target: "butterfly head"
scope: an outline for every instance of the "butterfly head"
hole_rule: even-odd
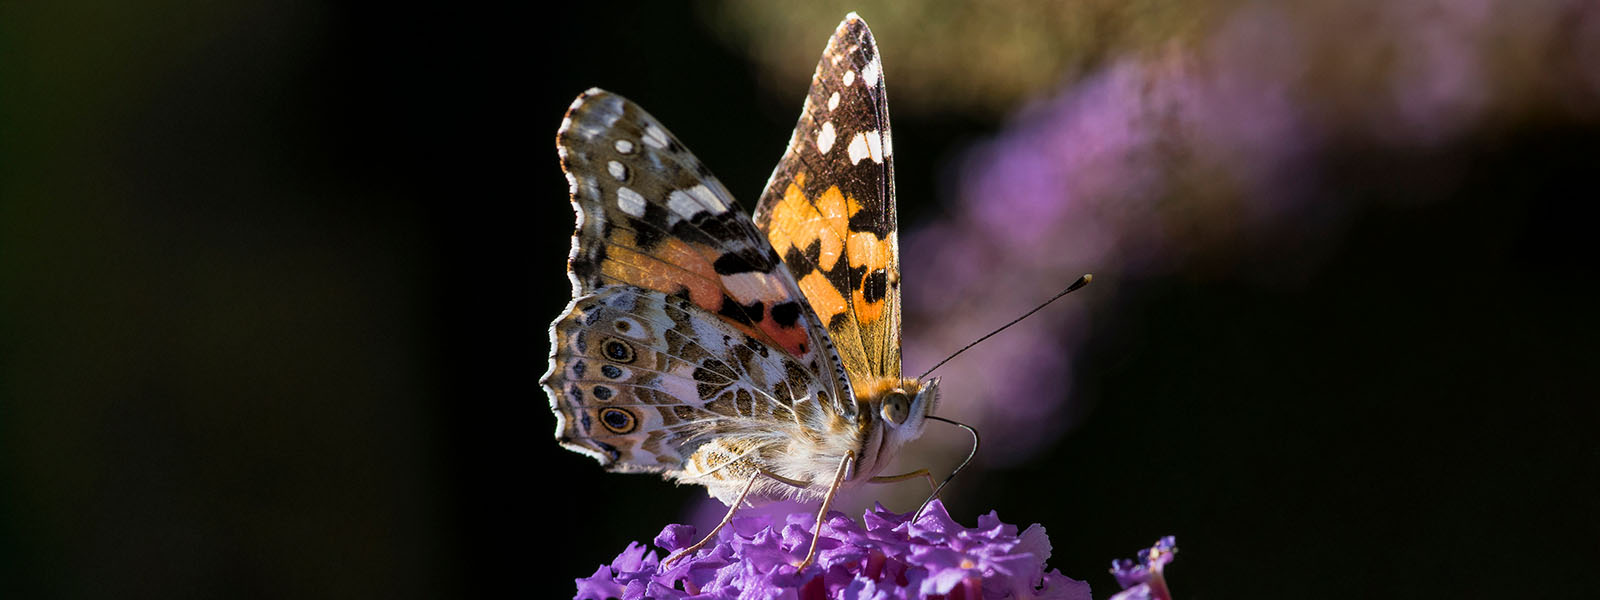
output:
[[[920,437],[927,417],[936,407],[938,399],[938,378],[924,380],[902,379],[893,386],[887,386],[877,397],[873,403],[878,415],[886,426],[886,434],[892,437],[896,442],[903,443]]]

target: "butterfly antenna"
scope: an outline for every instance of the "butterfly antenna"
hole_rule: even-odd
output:
[[[979,435],[975,428],[965,424],[933,415],[927,415],[926,418],[945,422],[967,430],[972,435],[973,443],[972,448],[967,458],[942,481],[922,504],[912,518],[913,523],[919,517],[923,511],[933,500],[937,498],[946,485],[952,481],[958,473],[970,463],[976,455],[979,447]]]
[[[1085,274],[1063,290],[1040,305],[993,331],[968,344],[962,348],[936,364],[918,377],[919,380],[924,379],[935,370],[962,353],[1030,316],[1062,297],[1085,286],[1092,281],[1092,274]]]

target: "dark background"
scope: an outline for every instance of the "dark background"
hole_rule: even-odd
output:
[[[792,127],[804,80],[779,93],[763,88],[759,67],[711,34],[698,12],[671,7],[618,10],[520,7],[374,11],[290,3],[219,5],[173,2],[140,8],[5,6],[0,236],[0,592],[9,597],[322,597],[561,596],[632,541],[646,541],[704,493],[643,476],[610,475],[550,440],[554,421],[536,381],[546,368],[546,326],[566,302],[564,263],[572,222],[552,139],[574,95],[595,84],[628,95],[670,126],[748,204],[760,188]],[[1586,592],[1600,523],[1593,490],[1600,471],[1596,399],[1597,267],[1590,244],[1600,130],[1594,122],[1557,117],[1519,121],[1424,151],[1335,144],[1321,157],[1328,196],[1354,207],[1329,255],[1236,258],[1195,271],[1121,279],[1117,303],[1099,308],[1070,393],[1087,399],[1081,424],[1035,461],[958,480],[950,510],[964,524],[994,508],[1009,522],[1046,524],[1056,548],[1049,565],[1111,594],[1107,562],[1173,533],[1184,550],[1167,574],[1178,597],[1513,596]],[[959,147],[1000,127],[996,114],[910,112],[894,121],[903,228],[913,229],[948,198],[940,177]],[[1312,264],[1291,286],[1257,272]],[[820,42],[836,21],[803,23]]]

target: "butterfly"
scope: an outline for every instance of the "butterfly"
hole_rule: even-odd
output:
[[[557,146],[578,220],[567,265],[573,299],[552,325],[550,367],[540,382],[551,398],[558,442],[618,472],[654,472],[681,483],[699,484],[731,508],[718,530],[749,500],[792,497],[823,500],[817,527],[840,487],[929,476],[926,470],[879,477],[903,445],[919,437],[938,400],[938,380],[903,377],[901,370],[901,302],[892,143],[881,61],[868,25],[852,12],[838,26],[819,61],[796,128],[752,215],[746,217],[728,191],[675,136],[633,102],[596,87],[574,100],[558,131]],[[815,538],[801,570],[815,557]]]

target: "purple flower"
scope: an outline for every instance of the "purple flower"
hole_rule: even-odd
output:
[[[1113,561],[1111,572],[1124,590],[1113,596],[1110,600],[1171,600],[1171,594],[1165,583],[1163,575],[1164,567],[1172,561],[1177,549],[1174,536],[1165,536],[1150,548],[1139,550],[1136,559],[1118,559]]]
[[[816,562],[799,573],[794,565],[803,559],[811,542],[814,513],[799,511],[777,518],[766,515],[736,517],[707,547],[662,569],[659,552],[633,542],[608,566],[602,566],[590,577],[577,579],[576,600],[659,598],[666,599],[771,598],[877,600],[909,598],[988,599],[1018,598],[1089,600],[1089,585],[1044,568],[1052,548],[1043,527],[1035,524],[1020,532],[1016,526],[1001,522],[993,512],[979,517],[977,527],[968,528],[953,521],[940,502],[934,501],[915,522],[910,513],[896,514],[878,505],[865,513],[860,524],[840,512],[831,512],[823,524]],[[691,546],[698,538],[692,525],[669,525],[654,539],[654,545],[669,553]]]

